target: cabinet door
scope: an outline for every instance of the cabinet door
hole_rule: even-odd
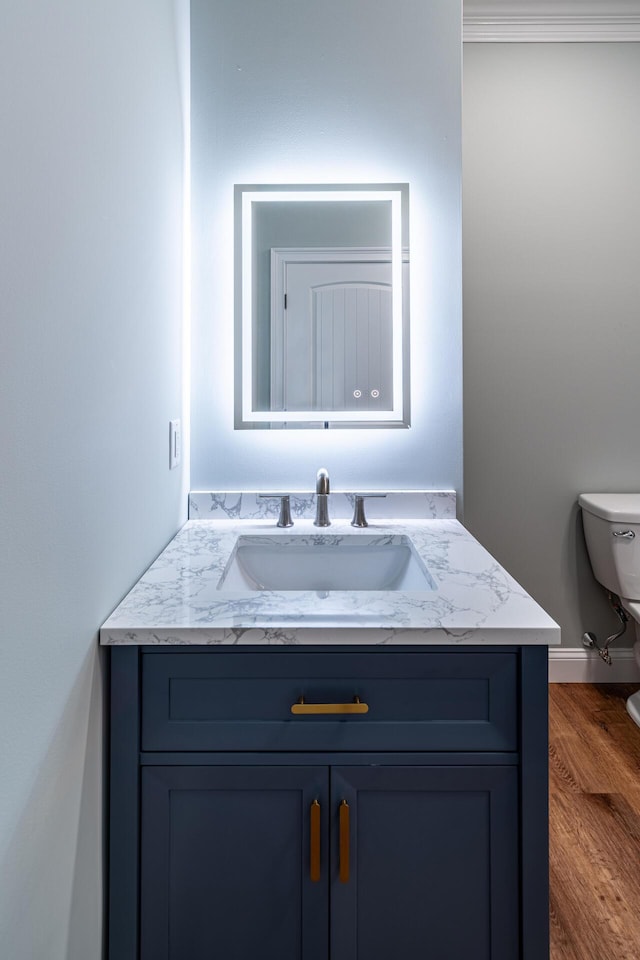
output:
[[[430,960],[516,960],[519,956],[517,769],[513,767],[468,766],[378,767],[333,767],[331,773],[331,857],[331,960],[383,960],[414,957]]]
[[[142,768],[141,901],[141,960],[251,960],[327,960],[328,863],[328,773],[325,767],[205,767],[170,766]],[[322,874],[313,881],[310,875],[311,835],[311,808],[315,800],[314,819],[319,812]]]

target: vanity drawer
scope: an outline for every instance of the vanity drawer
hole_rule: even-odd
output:
[[[142,654],[142,749],[146,751],[282,751],[390,750],[517,751],[517,655],[514,651],[498,652],[473,651],[397,653],[222,652],[216,651]],[[292,713],[291,709],[302,697],[308,713]]]

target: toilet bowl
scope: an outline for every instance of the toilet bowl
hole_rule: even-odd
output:
[[[627,601],[623,601],[626,610],[633,619],[636,635],[636,639],[634,645],[634,655],[640,670],[640,602]],[[638,726],[640,726],[640,689],[627,699],[627,709],[630,715]]]
[[[595,578],[610,592],[617,595],[634,623],[636,638],[634,645],[635,660],[640,668],[640,494],[607,494],[581,494],[578,501],[582,510],[584,530],[588,553]],[[640,726],[640,689],[627,699],[627,709],[633,720]]]

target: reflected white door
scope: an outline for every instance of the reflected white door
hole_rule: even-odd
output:
[[[392,361],[392,305],[391,264],[387,262],[327,262],[297,263],[286,263],[282,323],[282,331],[275,330],[272,354],[272,409],[291,410],[389,410],[393,404]]]

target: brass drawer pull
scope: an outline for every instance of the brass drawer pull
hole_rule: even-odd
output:
[[[347,883],[349,879],[350,865],[349,861],[350,855],[350,809],[347,801],[343,799],[339,806],[339,878],[341,883]]]
[[[361,702],[359,697],[355,696],[352,703],[306,703],[302,695],[296,703],[291,706],[291,713],[295,715],[330,714],[366,714],[369,710],[368,704]]]
[[[310,878],[312,882],[318,882],[321,878],[321,843],[320,839],[321,821],[321,808],[318,800],[315,798],[310,807]]]

